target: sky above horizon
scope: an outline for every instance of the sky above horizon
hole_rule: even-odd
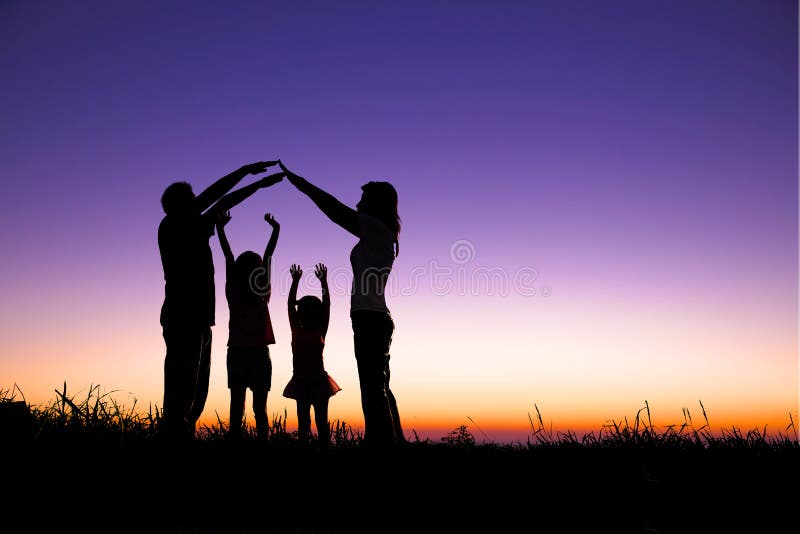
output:
[[[406,430],[434,437],[463,423],[489,439],[524,439],[535,404],[557,428],[596,429],[606,421],[634,415],[647,399],[659,424],[681,423],[683,406],[697,413],[701,399],[714,425],[785,427],[798,412],[798,13],[797,2],[403,2],[270,2],[237,6],[206,2],[113,3],[5,2],[0,6],[0,146],[5,207],[0,214],[3,255],[0,289],[0,389],[18,384],[30,402],[47,402],[64,381],[75,391],[97,382],[129,403],[162,403],[164,345],[158,320],[164,285],[155,233],[161,218],[160,195],[170,182],[187,179],[198,191],[243,164],[277,158],[353,207],[368,180],[390,180],[398,190],[403,230],[387,299],[397,326],[392,349],[392,382]],[[296,419],[293,402],[280,395],[291,374],[290,336],[285,311],[289,265],[325,262],[331,271],[333,309],[325,356],[327,370],[344,389],[330,400],[330,417],[362,426],[349,316],[349,252],[356,240],[328,220],[287,182],[260,192],[235,210],[227,232],[235,252],[263,249],[269,232],[262,215],[271,211],[282,224],[271,307],[277,342],[272,348],[273,382],[267,410]],[[228,315],[223,292],[224,263],[215,237],[211,239],[217,272],[217,312],[206,420],[227,419],[225,348]],[[300,293],[320,291],[309,278]]]

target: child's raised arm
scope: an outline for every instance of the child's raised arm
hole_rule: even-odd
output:
[[[302,271],[299,265],[293,264],[290,268],[290,273],[292,278],[292,282],[289,293],[288,300],[288,311],[290,327],[294,331],[297,326],[297,322],[296,297],[300,279],[302,275]]]
[[[230,212],[226,211],[217,213],[216,226],[217,232],[221,248],[226,261],[226,267],[232,266],[234,262],[234,256],[232,251],[224,229],[225,225],[231,220]]]
[[[327,279],[327,268],[323,263],[318,263],[315,269],[315,274],[320,281],[322,289],[323,315],[321,325],[325,336],[329,325],[330,311],[330,304],[331,304]]]
[[[266,275],[266,291],[265,298],[267,302],[270,300],[271,294],[271,277],[272,257],[274,253],[280,232],[280,225],[270,213],[266,213],[264,219],[272,226],[272,232],[263,256],[263,265]]]

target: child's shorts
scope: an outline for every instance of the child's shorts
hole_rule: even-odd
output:
[[[254,391],[259,390],[269,390],[271,386],[272,366],[268,347],[262,348],[252,348],[228,347],[227,362],[228,388],[239,387],[249,388]]]

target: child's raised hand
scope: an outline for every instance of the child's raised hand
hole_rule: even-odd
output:
[[[224,227],[232,218],[229,211],[219,211],[216,216],[216,225],[220,227]]]
[[[271,213],[266,213],[264,216],[264,220],[270,224],[273,228],[278,228],[280,225]]]
[[[321,281],[325,281],[327,277],[327,267],[322,263],[318,263],[315,268],[315,274],[317,278]]]
[[[302,275],[302,270],[299,265],[293,264],[292,264],[290,268],[290,274],[292,278],[293,281],[299,281]]]

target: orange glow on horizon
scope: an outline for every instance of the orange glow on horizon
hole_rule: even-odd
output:
[[[688,407],[697,427],[703,419],[698,401],[705,403],[712,429],[735,426],[744,429],[767,427],[772,434],[783,431],[798,411],[797,332],[790,315],[780,320],[743,306],[735,309],[694,308],[664,301],[656,312],[644,302],[608,302],[577,298],[560,301],[556,293],[550,300],[497,299],[476,307],[468,300],[431,297],[399,298],[393,310],[397,327],[392,347],[392,387],[397,397],[405,430],[435,439],[464,423],[477,437],[512,436],[522,440],[530,431],[529,414],[535,418],[534,405],[539,407],[546,427],[577,432],[598,431],[608,420],[632,419],[647,399],[657,426],[683,423],[682,408]],[[59,318],[58,325],[34,335],[17,336],[5,341],[2,388],[18,383],[29,402],[36,404],[52,401],[66,379],[69,392],[85,391],[90,384],[100,384],[107,391],[117,389],[123,405],[147,411],[149,405],[161,405],[164,345],[160,329],[153,325],[152,309],[157,309],[161,293],[153,290],[147,303],[131,307],[137,316],[122,329],[115,315],[99,313]],[[326,369],[344,389],[330,400],[330,420],[342,420],[356,428],[363,427],[358,380],[346,301],[334,304],[325,355]],[[286,318],[275,312],[274,323],[279,342],[272,346],[273,381],[268,403],[268,414],[287,414],[288,428],[296,427],[295,403],[280,394],[291,375],[291,356]],[[210,393],[202,421],[207,424],[228,420],[229,395],[226,386],[225,353],[227,311],[220,302],[214,336]]]

